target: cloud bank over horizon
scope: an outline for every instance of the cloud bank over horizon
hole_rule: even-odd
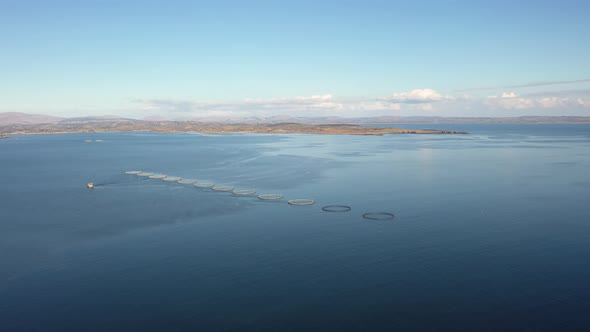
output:
[[[304,117],[357,117],[390,116],[491,117],[529,116],[533,115],[546,116],[590,116],[590,88],[582,85],[576,89],[560,90],[519,89],[499,90],[491,95],[460,93],[446,93],[430,88],[420,88],[394,92],[378,97],[353,97],[330,94],[320,94],[263,98],[247,98],[231,100],[201,100],[186,98],[139,98],[129,99],[110,108],[98,108],[88,107],[71,109],[70,114],[55,114],[52,110],[22,109],[0,109],[0,112],[18,112],[68,116],[76,116],[114,114],[125,117],[140,119],[185,120],[204,118],[232,118],[255,117],[266,118],[275,116]]]
[[[260,117],[283,116],[303,117],[324,116],[354,117],[377,116],[509,116],[532,115],[554,116],[563,115],[590,115],[590,90],[581,90],[574,96],[547,93],[519,94],[513,91],[502,91],[498,95],[476,96],[466,94],[453,96],[433,89],[425,88],[397,92],[378,98],[352,98],[340,97],[330,94],[320,94],[308,96],[266,98],[250,98],[229,102],[202,101],[175,99],[134,99],[129,109],[136,117],[145,118],[180,119],[220,117]]]
[[[447,93],[431,88],[420,88],[394,92],[376,97],[353,97],[328,93],[320,94],[263,98],[248,98],[229,100],[202,100],[187,98],[131,98],[108,108],[103,108],[88,106],[77,108],[60,108],[53,106],[47,109],[4,109],[0,108],[0,112],[19,112],[62,116],[69,117],[111,114],[136,119],[184,120],[210,118],[267,118],[275,116],[282,117],[362,117],[385,116],[427,116],[450,117],[495,117],[540,116],[590,116],[590,84],[578,84],[574,89],[550,90],[532,88],[497,89],[494,94],[470,93]],[[57,108],[60,112],[53,112]]]

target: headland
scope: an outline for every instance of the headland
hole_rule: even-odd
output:
[[[391,127],[364,126],[349,124],[314,124],[290,123],[262,123],[258,124],[246,123],[219,123],[184,121],[148,121],[125,119],[110,121],[92,121],[60,122],[40,124],[16,124],[0,127],[0,136],[5,135],[48,134],[72,133],[109,132],[147,132],[172,133],[193,132],[211,134],[238,133],[273,134],[314,134],[337,135],[371,135],[402,134],[466,134],[466,132],[447,130],[423,129],[407,129]]]

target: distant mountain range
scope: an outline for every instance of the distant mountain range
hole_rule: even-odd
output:
[[[50,123],[54,123],[64,119],[64,118],[47,115],[37,114],[32,114],[13,112],[6,112],[4,113],[0,113],[0,125],[21,124],[31,124]]]
[[[240,118],[236,117],[224,118],[193,118],[173,119],[177,122],[187,121],[203,123],[231,123],[235,124],[280,123],[288,122],[310,124],[369,124],[388,123],[392,124],[411,123],[425,124],[440,123],[590,123],[590,116],[533,116],[511,117],[439,117],[417,116],[406,117],[392,116],[345,118],[341,117],[304,117],[275,116],[271,117],[246,117]],[[126,118],[110,115],[66,118],[40,114],[33,114],[14,112],[0,113],[0,126],[39,124],[66,123],[113,122],[158,122],[167,120],[159,118],[148,118],[141,120]]]
[[[39,124],[46,124],[62,122],[92,122],[109,121],[134,120],[111,115],[101,116],[74,117],[68,118],[39,114],[34,114],[15,112],[7,112],[1,113],[0,111],[0,126],[10,125]]]

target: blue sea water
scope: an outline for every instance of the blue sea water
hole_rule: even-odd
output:
[[[315,135],[218,135],[127,133],[14,136],[0,141],[0,331],[313,331],[561,331],[590,329],[590,263],[590,125],[564,125],[440,124],[436,125],[403,125],[409,128],[439,128],[470,131],[470,135],[321,136]],[[280,202],[270,202],[126,175],[122,172],[137,169],[253,189],[261,193],[282,193],[286,198]],[[396,214],[393,221],[363,220],[362,213],[380,210]],[[350,213],[325,213],[320,207],[331,204],[350,205]],[[318,203],[304,207],[287,205],[286,199],[311,198]],[[84,187],[91,181],[98,186],[92,191]]]

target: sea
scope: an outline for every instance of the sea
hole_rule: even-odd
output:
[[[374,136],[159,133],[97,133],[14,136],[0,141],[0,331],[590,331],[590,124],[451,124],[394,125],[400,127],[468,131],[466,135],[396,135]],[[254,190],[259,194],[282,194],[283,200],[268,201],[127,174],[132,169]],[[314,205],[298,206],[287,204],[290,199],[312,199]],[[346,205],[342,212],[323,211],[329,205]]]

